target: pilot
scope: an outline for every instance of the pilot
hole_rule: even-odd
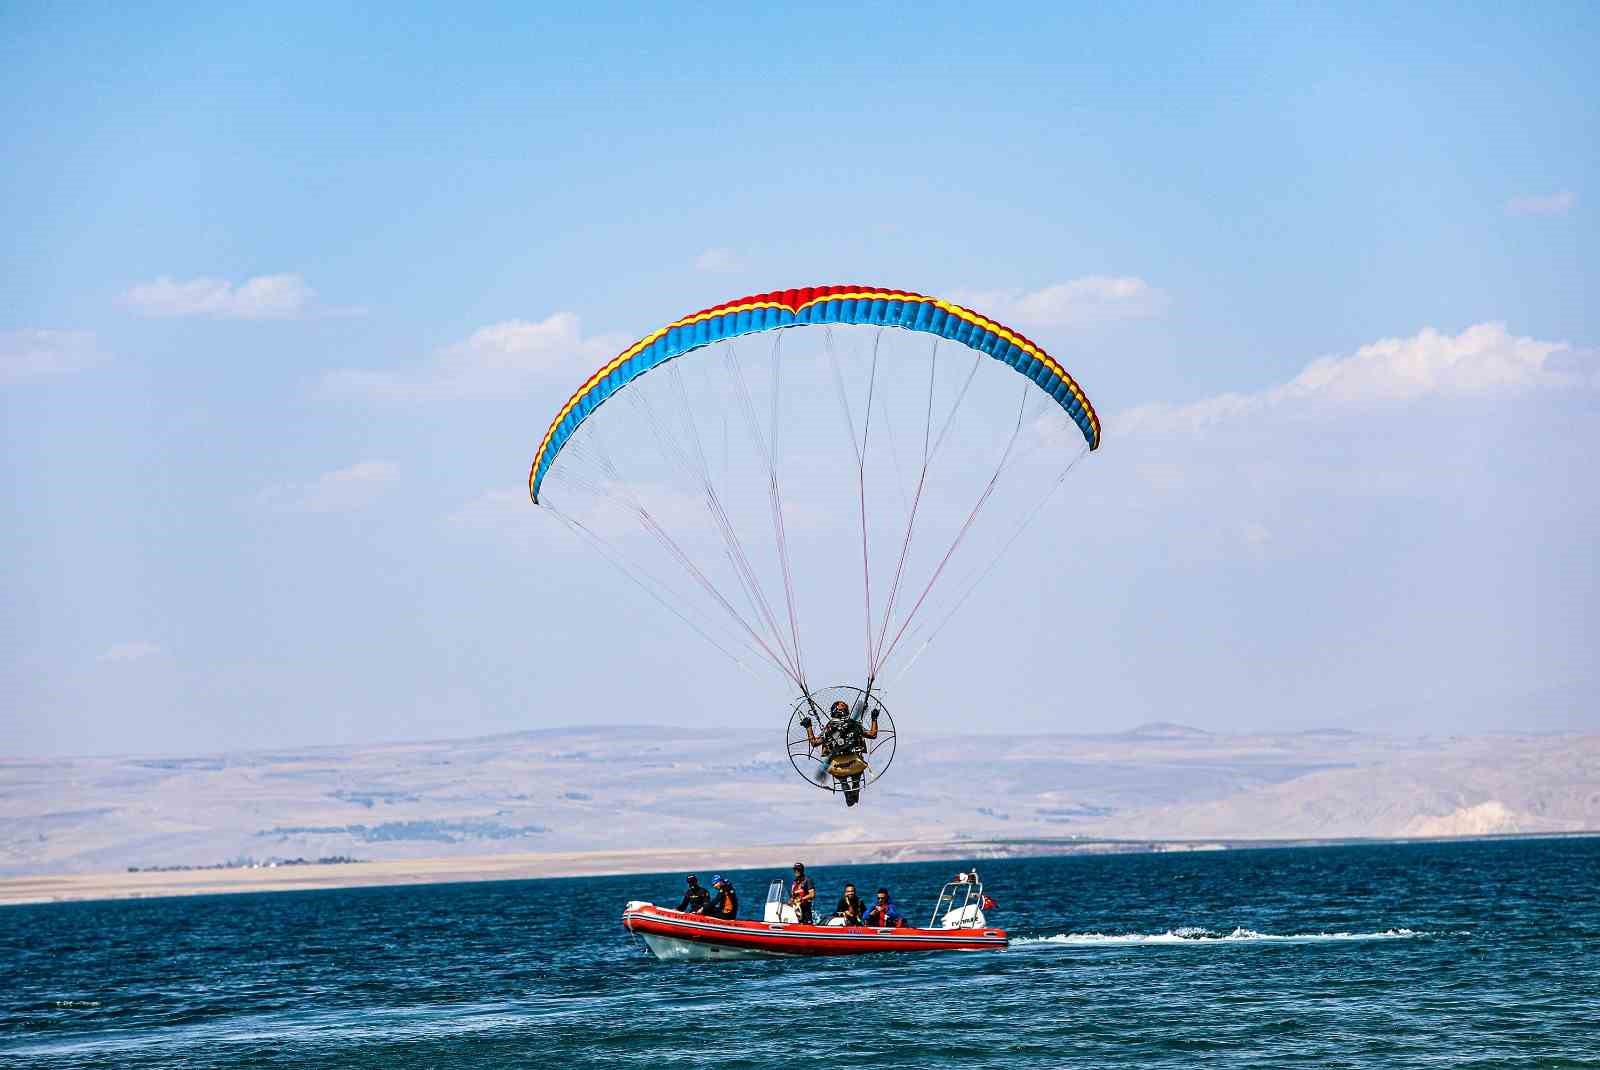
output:
[[[857,893],[856,887],[852,884],[847,883],[844,887],[842,895],[835,909],[834,916],[843,918],[845,926],[862,926],[866,905]]]
[[[733,920],[737,918],[738,908],[738,897],[731,883],[719,874],[712,878],[712,886],[717,893],[705,911],[707,916],[723,920]]]
[[[691,874],[686,876],[686,891],[677,909],[681,912],[697,913],[704,913],[708,904],[709,896],[705,888],[699,885],[697,875]]]
[[[852,717],[849,704],[839,699],[831,705],[829,719],[819,736],[814,730],[811,717],[802,717],[800,722],[806,731],[808,743],[812,748],[820,748],[827,761],[827,771],[838,783],[844,795],[847,806],[854,806],[858,801],[863,775],[869,767],[865,757],[866,740],[878,738],[879,709],[872,707],[870,715],[870,728],[864,730],[858,718]]]
[[[881,928],[898,928],[907,926],[906,920],[892,904],[888,890],[880,887],[876,892],[874,905],[867,913],[864,920],[866,926]]]

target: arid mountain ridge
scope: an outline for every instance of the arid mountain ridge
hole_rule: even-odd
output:
[[[1519,734],[1395,737],[1343,731],[1220,734],[1161,722],[1112,735],[903,735],[893,768],[853,810],[799,778],[773,740],[666,727],[572,727],[460,740],[301,748],[181,757],[130,756],[0,760],[0,876],[119,871],[131,866],[207,865],[234,859],[349,857],[378,860],[490,855],[505,852],[625,850],[661,846],[725,849],[780,843],[846,844],[865,841],[1064,839],[1218,840],[1415,837],[1600,830],[1600,734]]]

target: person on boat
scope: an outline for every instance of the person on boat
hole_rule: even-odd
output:
[[[877,739],[879,712],[875,706],[870,712],[870,728],[864,729],[858,718],[852,717],[849,704],[840,699],[832,704],[828,721],[819,734],[815,731],[811,717],[802,717],[800,722],[806,731],[808,743],[812,748],[820,748],[827,761],[827,771],[837,782],[844,795],[848,807],[858,803],[863,774],[869,769],[866,759],[866,740]]]
[[[888,890],[880,887],[876,892],[874,906],[865,914],[864,922],[866,926],[880,928],[893,928],[906,927],[908,923],[898,910],[893,906]]]
[[[712,887],[716,890],[716,894],[705,911],[706,915],[722,920],[733,920],[737,918],[738,908],[738,899],[732,883],[720,875],[712,877]]]
[[[709,900],[709,896],[705,888],[698,884],[697,875],[691,874],[686,876],[686,891],[677,909],[681,912],[696,913],[705,913]]]
[[[843,918],[845,926],[862,926],[866,907],[864,901],[858,896],[855,885],[847,883],[844,887],[842,895],[835,909],[834,916]]]
[[[793,865],[794,878],[790,887],[790,904],[796,909],[799,924],[813,924],[813,904],[817,894],[814,881],[806,875],[804,864],[798,861]]]

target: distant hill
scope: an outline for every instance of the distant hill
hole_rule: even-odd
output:
[[[1208,737],[1212,734],[1199,728],[1172,722],[1149,722],[1137,726],[1124,735],[1130,737],[1179,739],[1200,739]]]
[[[892,770],[853,811],[799,779],[771,738],[731,739],[656,727],[559,728],[472,739],[169,757],[132,756],[0,761],[0,875],[109,871],[134,866],[205,865],[232,859],[351,857],[376,860],[521,852],[615,850],[667,845],[716,849],[788,842],[843,844],[867,840],[1060,838],[1215,839],[1424,836],[1600,830],[1600,735],[1505,735],[1441,738],[1384,737],[1337,730],[1283,734],[1217,734],[1169,722],[1106,735],[958,735],[906,738]]]

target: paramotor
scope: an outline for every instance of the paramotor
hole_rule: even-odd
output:
[[[1022,334],[962,305],[907,291],[850,285],[775,291],[711,306],[649,333],[595,371],[557,411],[540,440],[528,476],[529,495],[663,607],[746,670],[774,669],[800,692],[789,718],[789,760],[805,778],[831,790],[859,791],[886,771],[898,737],[877,696],[891,662],[902,675],[973,593],[999,566],[1078,461],[1100,445],[1101,422],[1078,384],[1054,358]],[[876,710],[888,728],[864,752],[865,767],[852,784],[828,770],[830,759],[808,741],[799,719],[831,704],[837,691],[860,717]],[[829,665],[846,657],[852,631],[865,655],[860,688],[814,689],[806,666],[820,646]],[[806,600],[829,605],[824,627],[802,627]],[[863,600],[853,629],[840,620],[853,585]],[[954,561],[964,578],[948,581]],[[1001,523],[977,524],[980,513]]]

